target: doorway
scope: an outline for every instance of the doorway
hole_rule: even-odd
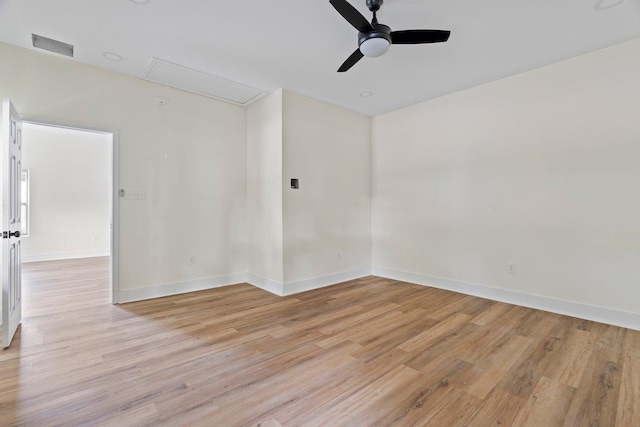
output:
[[[74,277],[72,269],[77,268],[80,275],[83,270],[86,278],[88,265],[99,265],[103,275],[107,264],[109,280],[96,280],[96,286],[101,286],[90,297],[94,298],[98,295],[109,303],[117,303],[117,259],[116,246],[117,195],[115,178],[117,174],[116,140],[113,132],[58,125],[39,121],[24,121],[22,134],[23,148],[23,166],[21,185],[22,199],[22,262],[26,272],[38,272],[42,275],[56,271],[65,270],[72,274],[64,277]],[[25,292],[38,290],[25,281],[31,280],[36,287],[39,276],[28,273],[29,277],[23,277]],[[64,301],[64,295],[60,295],[51,302],[58,305]],[[29,313],[29,295],[25,293],[25,310]],[[49,288],[46,295],[56,295]]]

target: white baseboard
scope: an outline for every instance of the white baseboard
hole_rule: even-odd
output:
[[[279,296],[292,295],[371,275],[442,289],[493,300],[599,322],[633,329],[640,330],[640,314],[541,296],[529,294],[448,279],[379,267],[365,267],[320,277],[302,280],[285,284],[261,277],[251,273],[242,273],[128,290],[119,290],[117,302],[124,303],[162,297],[242,283],[247,283]]]
[[[116,303],[124,303],[144,300],[163,297],[204,290],[237,284],[246,283],[247,277],[246,273],[234,274],[182,282],[158,285],[141,288],[122,290],[119,291],[116,299]]]
[[[371,275],[371,267],[365,267],[357,269],[341,272],[325,276],[307,279],[284,284],[283,289],[283,296],[286,296],[308,291],[321,288]]]
[[[361,268],[337,273],[325,276],[301,280],[285,284],[261,277],[251,273],[248,274],[248,283],[259,288],[279,296],[286,296],[321,288],[347,281],[368,276],[372,273],[370,267]]]
[[[279,296],[284,296],[329,286],[338,283],[371,275],[371,268],[367,267],[320,277],[293,282],[286,285],[251,273],[241,273],[210,278],[138,288],[119,291],[116,300],[117,304],[144,300],[204,290],[243,283],[248,283],[254,286]]]
[[[247,283],[276,295],[283,296],[283,284],[251,273],[247,273]]]
[[[36,262],[49,261],[59,260],[76,259],[97,257],[101,257],[110,256],[110,252],[108,250],[106,251],[76,252],[72,253],[66,253],[46,254],[25,256],[24,254],[22,257],[22,263]]]
[[[637,330],[640,330],[640,314],[552,298],[512,291],[448,279],[412,273],[381,267],[372,267],[372,274],[376,276],[443,289],[460,293],[551,312]]]

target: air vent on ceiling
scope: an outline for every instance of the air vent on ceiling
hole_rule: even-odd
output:
[[[240,105],[247,105],[266,94],[264,91],[247,86],[209,74],[153,57],[143,72],[141,78],[157,83],[180,89],[202,95],[211,97]]]
[[[74,56],[74,46],[70,44],[65,43],[52,39],[41,36],[36,34],[32,34],[32,42],[34,47],[42,49],[67,56],[72,57]]]

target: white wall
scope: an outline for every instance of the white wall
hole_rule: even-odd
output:
[[[373,120],[373,266],[443,278],[640,314],[640,161],[640,103],[640,39],[377,117]],[[517,274],[508,274],[507,263],[517,263]]]
[[[283,264],[283,202],[282,177],[283,91],[279,90],[249,106],[247,110],[247,152],[249,253],[248,271],[259,278],[280,283],[284,281]]]
[[[370,220],[370,118],[287,90],[280,90],[249,106],[247,115],[248,160],[249,282],[279,294],[286,294],[334,283],[356,276],[368,274],[371,263]],[[299,178],[301,185],[299,190],[290,189],[290,178]]]
[[[23,128],[23,168],[30,171],[30,222],[29,236],[22,238],[22,261],[56,259],[108,255],[110,248],[111,156],[111,135],[24,123]]]
[[[224,276],[215,282],[237,281],[228,275],[247,272],[247,221],[246,217],[247,189],[246,113],[244,108],[147,82],[131,77],[84,65],[68,60],[0,43],[0,97],[10,97],[21,114],[26,116],[72,124],[85,128],[109,129],[116,132],[119,143],[119,176],[121,188],[147,191],[145,200],[120,200],[120,270],[119,281],[121,290],[142,289],[164,284],[202,279],[197,286],[205,287],[212,283],[210,279]],[[129,295],[136,298],[155,296],[157,292],[140,291]],[[158,95],[169,99],[168,105],[160,107],[153,102]],[[196,256],[196,265],[188,265],[189,256]],[[171,293],[174,288],[162,288]]]
[[[283,104],[283,139],[284,243],[284,284],[370,267],[371,239],[370,133],[371,121],[369,117],[289,91],[285,90]],[[290,188],[290,178],[299,178],[300,189],[294,190]]]

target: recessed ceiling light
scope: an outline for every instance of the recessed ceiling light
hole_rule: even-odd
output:
[[[601,11],[613,8],[622,4],[626,0],[600,0],[592,7],[597,11]]]
[[[370,97],[374,95],[373,92],[367,91],[360,93],[361,98],[362,97]]]
[[[106,58],[112,61],[122,61],[123,59],[123,57],[115,53],[109,52],[104,52],[103,55]]]
[[[149,3],[151,1],[149,0],[131,0],[132,2],[137,4],[140,5],[145,5]]]

